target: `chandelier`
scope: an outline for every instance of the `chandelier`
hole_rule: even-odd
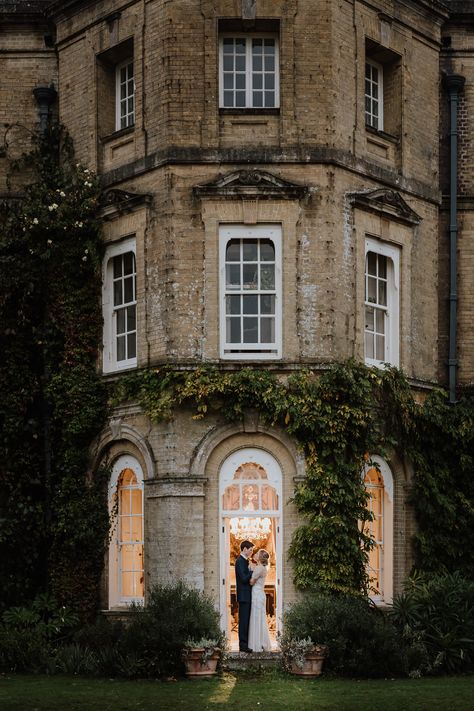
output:
[[[239,540],[249,539],[250,540],[262,540],[267,538],[271,530],[271,519],[267,517],[262,518],[260,517],[242,517],[244,518],[235,517],[230,519],[230,529],[232,534]]]

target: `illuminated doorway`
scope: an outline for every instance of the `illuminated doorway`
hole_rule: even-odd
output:
[[[262,547],[270,553],[270,567],[265,584],[267,603],[267,618],[272,644],[276,649],[276,640],[281,618],[281,539],[282,535],[281,504],[282,475],[280,466],[274,457],[264,450],[255,448],[246,448],[237,451],[227,458],[222,466],[220,476],[221,566],[221,612],[222,626],[228,636],[231,650],[238,650],[238,606],[236,598],[235,561],[240,553],[240,543],[247,538],[255,544],[255,552]]]

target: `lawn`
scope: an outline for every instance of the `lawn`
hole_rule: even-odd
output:
[[[260,676],[238,676],[227,674],[220,678],[211,680],[165,682],[153,681],[131,681],[24,675],[0,675],[0,710],[6,711],[75,711],[80,708],[89,711],[129,711],[137,709],[167,711],[217,711],[221,709],[263,711],[365,711],[369,708],[378,711],[474,711],[474,676],[410,680],[381,680],[359,681],[326,679],[302,680],[271,673]]]

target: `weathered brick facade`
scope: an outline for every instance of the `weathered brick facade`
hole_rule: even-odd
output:
[[[256,362],[283,374],[308,364],[316,368],[353,356],[363,360],[366,238],[391,247],[398,256],[398,363],[420,392],[446,379],[448,278],[446,222],[441,196],[449,188],[448,171],[446,96],[440,89],[440,69],[466,75],[466,87],[460,104],[459,359],[459,383],[468,384],[474,379],[474,343],[472,333],[474,298],[472,159],[474,52],[474,3],[452,3],[466,8],[449,19],[449,4],[433,0],[341,0],[147,0],[138,2],[58,0],[48,4],[47,26],[55,28],[57,57],[42,45],[44,32],[4,25],[0,60],[7,85],[2,85],[4,122],[21,112],[29,126],[36,122],[32,87],[52,83],[58,88],[59,117],[73,136],[78,160],[100,174],[105,192],[114,197],[104,209],[104,234],[108,246],[134,235],[136,241],[138,368],[168,362],[187,367],[204,361],[235,369],[241,362],[221,359],[219,230],[222,225],[280,225],[282,230],[282,358]],[[193,422],[188,411],[178,411],[173,421],[153,426],[133,404],[117,409],[108,429],[99,436],[98,458],[131,455],[142,465],[145,481],[145,587],[179,575],[220,599],[222,543],[219,495],[220,466],[231,453],[247,446],[271,452],[282,470],[281,533],[279,605],[295,599],[286,552],[298,517],[288,502],[305,467],[292,444],[280,430],[269,430],[257,422],[229,427],[213,417]],[[238,35],[269,33],[279,39],[280,106],[269,109],[224,109],[219,106],[219,35],[226,31]],[[411,476],[410,464],[393,459],[393,577],[388,588],[398,592],[412,562],[410,540],[415,520],[407,502]],[[132,56],[135,79],[135,125],[115,131],[115,65]],[[384,131],[365,126],[365,65],[367,57],[377,63],[384,75]],[[14,95],[8,85],[21,84],[22,91]]]

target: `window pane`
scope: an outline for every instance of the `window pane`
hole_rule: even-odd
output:
[[[386,360],[385,359],[385,337],[377,334],[376,339],[376,359],[382,361]]]
[[[265,107],[270,108],[275,106],[275,93],[272,91],[265,91]]]
[[[374,359],[374,346],[373,337],[371,333],[366,332],[365,335],[365,357],[369,359]]]
[[[133,277],[129,277],[124,280],[124,303],[128,303],[134,300],[134,281]]]
[[[239,38],[235,39],[235,50],[237,54],[245,54],[245,49],[246,39],[242,37],[243,38]]]
[[[274,72],[275,66],[275,57],[272,55],[266,55],[265,58],[265,71],[270,72]]]
[[[242,297],[243,301],[243,314],[258,314],[258,295],[245,295]]]
[[[134,256],[133,252],[128,252],[123,255],[123,259],[124,275],[128,275],[134,273],[135,269],[134,268]]]
[[[243,243],[243,261],[250,261],[255,262],[258,258],[258,251],[257,240],[245,240]]]
[[[234,65],[233,56],[231,55],[224,54],[223,59],[223,66],[224,72],[228,72],[233,71],[234,67]]]
[[[120,277],[122,274],[122,258],[123,257],[119,256],[113,258],[113,273],[114,279]]]
[[[258,343],[258,318],[250,318],[248,317],[243,319],[243,343]]]
[[[240,307],[240,302],[241,298],[240,295],[227,295],[226,298],[226,314],[241,314]]]
[[[377,255],[373,252],[368,252],[367,257],[367,273],[375,276],[377,273]]]
[[[254,55],[261,54],[263,50],[263,40],[260,38],[256,38],[252,40],[252,52]]]
[[[230,261],[239,262],[240,260],[240,244],[239,240],[231,240],[228,244],[226,250],[226,261]]]
[[[275,268],[273,264],[261,265],[261,288],[267,290],[271,290],[275,289]]]
[[[130,333],[127,337],[128,354],[128,358],[135,358],[136,356],[136,333]]]
[[[238,74],[237,73],[236,78],[235,88],[239,90],[245,90],[246,86],[245,75],[243,74]],[[229,88],[225,85],[224,83],[225,88]],[[229,86],[232,87],[231,83]],[[228,76],[226,74],[225,78]]]
[[[241,324],[240,317],[235,318],[229,318],[229,316],[226,320],[226,339],[228,343],[241,343]]]
[[[379,281],[379,283],[378,304],[386,306],[387,304],[387,283],[384,281]]]
[[[253,77],[253,89],[256,90],[262,90],[263,88],[263,75],[261,74],[254,74]]]
[[[114,306],[120,305],[123,303],[122,288],[122,281],[120,280],[114,282]]]
[[[238,72],[245,72],[246,68],[245,55],[237,55],[235,58],[235,71]]]
[[[275,79],[273,74],[269,74],[265,75],[265,89],[268,90],[274,90],[275,86]]]
[[[255,108],[262,108],[263,106],[263,93],[254,91],[252,95],[253,96],[252,101],[252,106]]]
[[[260,314],[275,314],[275,295],[260,295]]]
[[[225,91],[224,94],[224,107],[232,107],[234,104],[234,99],[233,92]]]
[[[275,261],[275,251],[274,246],[272,241],[264,239],[260,241],[260,257],[262,261]]]
[[[385,256],[379,255],[378,266],[379,277],[384,278],[386,278],[387,274],[387,259]]]
[[[236,510],[240,508],[240,487],[237,485],[229,485],[225,490],[223,497],[223,510]]]
[[[366,308],[365,311],[365,326],[366,330],[374,331],[374,309],[372,308]]]
[[[258,289],[258,268],[257,264],[249,264],[245,263],[243,266],[243,289]]]
[[[226,285],[228,289],[235,289],[240,288],[241,281],[240,276],[240,265],[236,265],[230,264],[232,265],[226,265]]]
[[[116,317],[117,321],[117,325],[116,327],[117,331],[117,334],[121,334],[125,333],[126,329],[126,309],[120,309],[116,311],[117,315]]]
[[[134,542],[138,542],[142,540],[142,516],[132,516],[131,519],[131,535],[130,540]]]
[[[223,49],[224,53],[233,53],[234,49],[234,42],[233,38],[224,38],[223,41]]]
[[[131,513],[131,507],[130,490],[121,488],[120,491],[120,514],[125,515]]]
[[[135,331],[136,329],[136,306],[129,306],[131,307],[127,307],[127,330],[130,331]]]
[[[235,93],[235,106],[238,107],[245,107],[245,92],[239,91]]]
[[[380,334],[384,334],[385,332],[385,314],[382,310],[378,309],[377,308],[376,315],[376,332]]]
[[[368,277],[367,284],[367,295],[366,300],[371,303],[376,303],[377,297],[377,282],[376,278],[372,277]]]
[[[275,343],[275,318],[263,317],[261,320],[261,343]]]
[[[117,337],[117,360],[119,361],[124,360],[126,359],[125,348],[125,336],[121,336]]]

